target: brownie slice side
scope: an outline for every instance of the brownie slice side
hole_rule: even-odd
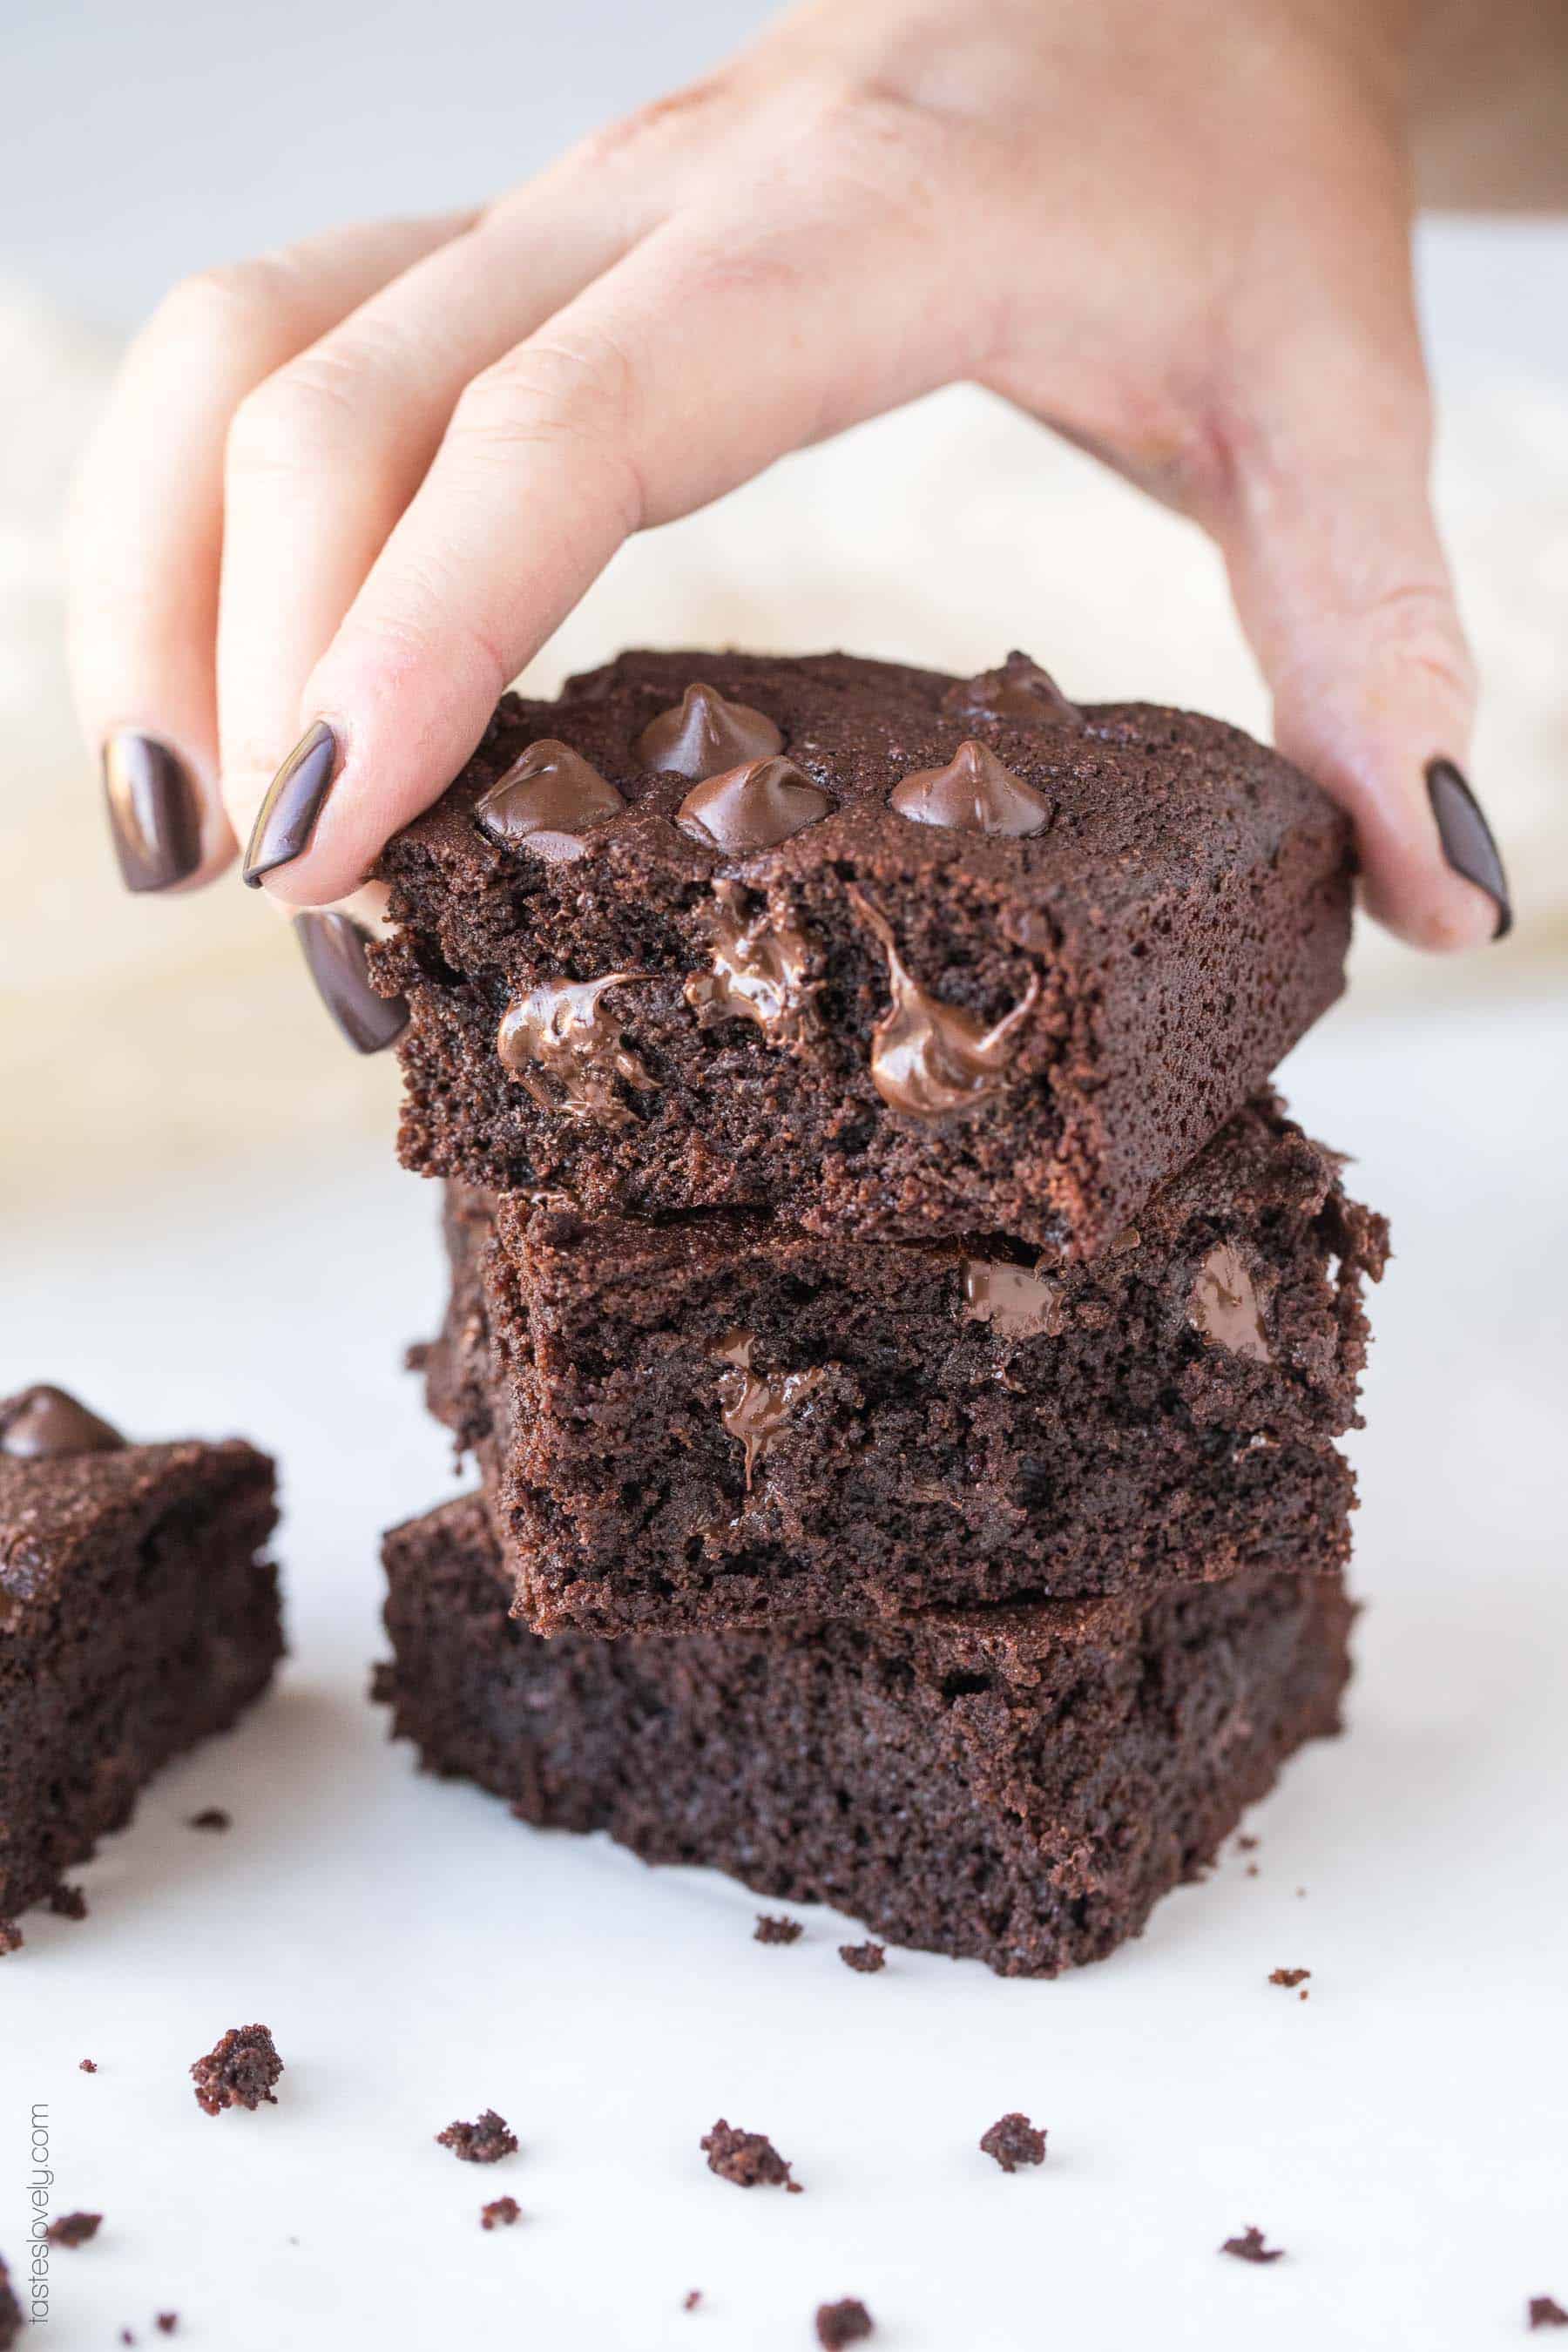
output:
[[[264,1550],[277,1517],[272,1462],[245,1443],[155,1444],[38,1460],[0,1459],[0,1915],[46,1899],[67,1869],[90,1856],[98,1839],[129,1821],[140,1789],[164,1762],[206,1736],[227,1727],[268,1684],[282,1649],[276,1573]]]
[[[994,1229],[1094,1255],[1247,1097],[1340,992],[1349,925],[1349,825],[1322,793],[1279,758],[1218,721],[1134,704],[1032,711],[977,681],[848,657],[636,653],[571,684],[556,704],[504,699],[472,761],[439,803],[388,844],[378,870],[390,886],[395,938],[374,951],[378,988],[409,1000],[402,1152],[410,1167],[502,1189],[565,1191],[593,1212],[642,1215],[714,1205],[772,1207],[825,1231],[922,1238]],[[691,823],[689,778],[643,764],[647,730],[699,680],[773,726],[816,814],[763,846],[722,845]],[[899,786],[947,763],[975,740],[1046,814],[1029,836],[912,820]],[[497,837],[496,793],[542,741],[587,762],[592,791],[578,830]]]
[[[683,1631],[811,1613],[874,1617],[928,1607],[1080,1596],[1212,1579],[1247,1568],[1320,1572],[1347,1557],[1354,1481],[1331,1441],[1352,1424],[1367,1338],[1361,1290],[1383,1268],[1384,1227],[1344,1196],[1336,1161],[1265,1100],[1242,1114],[1152,1204],[1120,1250],[1089,1265],[1047,1267],[1004,1242],[938,1248],[826,1239],[761,1216],[720,1213],[658,1224],[600,1220],[452,1187],[446,1218],[454,1283],[446,1334],[426,1355],[430,1403],[478,1452],[503,1551],[520,1576],[520,1606],[537,1631]]]
[[[1337,1728],[1352,1607],[1335,1579],[1243,1578],[1136,1607],[1119,1601],[944,1615],[869,1628],[833,1621],[768,1632],[597,1642],[574,1633],[542,1642],[507,1614],[507,1585],[481,1505],[469,1496],[392,1531],[384,1545],[394,1665],[382,1683],[397,1734],[414,1739],[430,1769],[475,1779],[532,1823],[608,1832],[647,1860],[718,1865],[769,1898],[834,1903],[892,1942],[983,1959],[1004,1974],[1046,1975],[1105,1955],[1142,1927],[1159,1895],[1202,1869],[1295,1747]]]

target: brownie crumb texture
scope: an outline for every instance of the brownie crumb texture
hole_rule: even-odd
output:
[[[16,2344],[19,2338],[24,2326],[23,2313],[11,2286],[9,2272],[4,2259],[0,2257],[0,2352]]]
[[[839,1948],[839,1957],[847,1967],[859,1973],[874,1973],[882,1970],[886,1963],[885,1947],[874,1941],[868,1941],[857,1946],[844,1946]]]
[[[254,2111],[261,2103],[277,2104],[272,2089],[285,2069],[268,2027],[259,2023],[228,2030],[207,2055],[194,2063],[190,2071],[195,2086],[195,2096],[205,2113],[215,2116],[226,2108],[239,2106]]]
[[[1282,2258],[1285,2250],[1267,2247],[1263,2233],[1258,2227],[1249,2225],[1239,2236],[1226,2240],[1219,2251],[1226,2254],[1254,2264],[1272,2263]]]
[[[1047,2159],[1047,2132],[1035,2128],[1024,2114],[1013,2111],[1004,2116],[981,2137],[980,2150],[992,2157],[1005,2172],[1011,2173],[1022,2166],[1037,2166]]]
[[[1549,2327],[1552,2328],[1568,2327],[1568,2312],[1551,2295],[1531,2297],[1528,2305],[1528,2326],[1531,2331]]]
[[[804,1932],[803,1923],[786,1916],[773,1915],[758,1915],[754,1932],[754,1940],[765,1945],[788,1946],[799,1940]]]
[[[476,2122],[455,2121],[436,2136],[437,2143],[449,2148],[460,2161],[490,2165],[518,2152],[519,2141],[503,2118],[493,2109],[485,2109]]]
[[[47,2227],[47,2239],[51,2245],[70,2249],[84,2245],[96,2236],[102,2221],[101,2214],[82,2211],[75,2211],[59,2217]]]
[[[48,1907],[55,1915],[80,1922],[88,1916],[88,1904],[84,1891],[79,1886],[70,1885],[62,1882],[52,1887],[48,1899]]]
[[[25,1940],[21,1928],[14,1919],[0,1918],[0,1958],[12,1954],[22,1948]]]
[[[79,2064],[79,2070],[89,2074],[98,2073],[98,2067],[96,2062],[85,2057]]]
[[[818,2342],[826,2352],[843,2352],[843,2347],[866,2340],[873,2334],[873,2321],[865,2305],[857,2299],[846,2298],[837,2302],[821,2305],[816,2315],[816,2329]]]
[[[763,2185],[778,2185],[798,2193],[799,2184],[792,2179],[790,2164],[782,2158],[765,2136],[733,2128],[721,2118],[700,2143],[710,2170],[721,2178],[743,2188]]]
[[[689,2313],[695,2311],[700,2305],[702,2298],[701,2290],[692,2289],[683,2298],[682,2310]]]
[[[232,1817],[224,1808],[212,1806],[204,1809],[188,1818],[186,1826],[194,1830],[211,1832],[225,1832],[232,1826]]]
[[[520,2220],[521,2210],[516,2200],[509,2195],[503,2196],[482,2206],[480,2218],[481,2227],[488,2231],[501,2226],[510,2227]]]
[[[155,2323],[160,2333],[170,2336],[177,2331],[179,2315],[174,2311],[157,2314]]]
[[[1270,1984],[1292,1990],[1303,1985],[1312,1973],[1307,1968],[1278,1968],[1271,1971],[1268,1980]]]

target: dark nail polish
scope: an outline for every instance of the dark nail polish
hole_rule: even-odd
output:
[[[258,887],[265,874],[297,858],[308,846],[336,772],[340,749],[333,730],[321,720],[311,725],[276,773],[258,812],[246,854],[242,877],[248,887]]]
[[[1450,867],[1490,896],[1499,909],[1492,938],[1500,940],[1512,927],[1512,914],[1506,873],[1489,825],[1461,770],[1447,757],[1430,760],[1426,771],[1428,793],[1445,856]]]
[[[124,886],[133,893],[158,891],[188,877],[201,863],[201,805],[196,787],[177,755],[156,738],[124,730],[107,739],[101,752],[102,780],[113,842]]]
[[[305,911],[294,919],[293,926],[308,967],[324,1004],[344,1036],[362,1054],[374,1054],[392,1045],[406,1025],[409,1012],[404,999],[387,999],[376,994],[370,981],[367,954],[372,936],[350,916],[341,912]]]

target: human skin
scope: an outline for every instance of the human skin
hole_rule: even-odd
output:
[[[1427,21],[1409,0],[814,0],[718,72],[601,132],[477,214],[353,228],[185,282],[137,339],[80,476],[70,537],[72,656],[83,724],[107,765],[132,887],[195,887],[228,867],[302,730],[325,793],[285,838],[268,810],[247,866],[289,908],[331,906],[355,892],[386,837],[434,799],[472,751],[496,699],[632,531],[690,512],[799,447],[954,380],[978,381],[1096,455],[1213,535],[1274,702],[1276,741],[1352,814],[1368,908],[1415,945],[1462,950],[1506,929],[1506,887],[1484,826],[1468,856],[1436,821],[1429,763],[1467,760],[1476,686],[1428,498],[1429,398],[1412,299],[1413,104]],[[127,863],[125,803],[142,829]]]

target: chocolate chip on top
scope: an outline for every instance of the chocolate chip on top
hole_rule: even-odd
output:
[[[640,732],[635,746],[636,755],[646,768],[678,774],[696,783],[716,777],[743,763],[768,758],[783,750],[783,735],[772,719],[749,705],[729,701],[711,687],[698,681],[688,687],[679,705],[658,715]]]
[[[735,853],[760,850],[775,845],[831,812],[832,800],[787,758],[774,756],[751,761],[697,784],[682,800],[674,820],[682,832],[703,845]]]
[[[63,1390],[49,1384],[36,1384],[0,1403],[0,1454],[21,1459],[50,1459],[76,1454],[123,1449],[128,1442],[121,1433]]]
[[[919,771],[905,778],[889,794],[889,806],[912,822],[975,834],[1023,838],[1044,831],[1054,813],[1053,803],[1034,787],[1015,775],[985,744],[968,738],[945,767]]]
[[[509,847],[526,844],[534,854],[554,862],[581,855],[580,834],[622,811],[627,805],[622,793],[578,753],[558,740],[546,738],[530,744],[501,778],[482,795],[475,808],[476,822],[491,838]]]
[[[1025,653],[1016,650],[1010,653],[1001,668],[979,674],[949,688],[943,698],[943,709],[957,713],[1053,724],[1080,723],[1083,713],[1061,693],[1051,676]]]

